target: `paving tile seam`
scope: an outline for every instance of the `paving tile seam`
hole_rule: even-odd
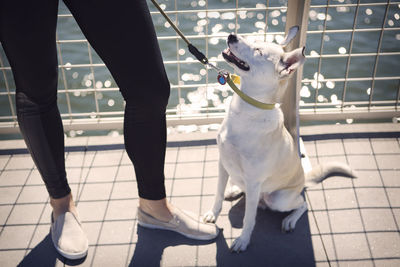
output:
[[[330,259],[330,261],[337,262],[355,262],[360,261],[377,260],[396,260],[400,259],[400,257],[367,257],[365,258],[356,258],[354,259],[346,258]],[[319,260],[315,260],[315,263],[328,263],[328,261]]]
[[[345,190],[356,189],[379,189],[383,188],[394,189],[399,189],[400,187],[400,186],[356,186],[354,187],[344,186],[342,187],[330,187],[322,189],[316,189],[318,188],[312,189],[306,189],[306,191],[310,192],[314,192],[331,191]]]
[[[391,209],[392,216],[393,218],[398,231],[399,231],[399,225],[396,219],[396,217],[393,211],[391,203],[387,189],[384,186],[384,190],[387,202],[389,203],[389,206]],[[385,182],[382,175],[382,169],[378,168],[378,171],[379,175],[382,185],[385,185]],[[375,153],[374,148],[371,142],[370,143],[370,148],[374,155],[376,154]],[[377,156],[374,156],[374,159],[376,166],[379,166],[378,161],[376,157]],[[399,144],[400,146],[400,143]]]

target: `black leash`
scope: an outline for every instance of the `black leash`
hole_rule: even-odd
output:
[[[206,56],[201,52],[192,44],[190,42],[166,14],[155,0],[151,0],[151,1],[153,4],[159,11],[173,28],[176,32],[178,34],[179,34],[182,39],[187,43],[189,51],[203,64],[207,65],[209,62]]]

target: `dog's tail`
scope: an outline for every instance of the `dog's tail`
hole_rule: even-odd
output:
[[[310,187],[312,186],[320,183],[326,179],[332,176],[342,176],[350,178],[356,178],[357,176],[356,172],[354,171],[346,164],[338,162],[329,162],[331,163],[326,163],[313,167],[313,169],[305,174],[306,178],[305,177],[306,181],[305,187]]]

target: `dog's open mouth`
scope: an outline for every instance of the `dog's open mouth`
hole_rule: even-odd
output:
[[[222,54],[225,60],[236,65],[239,68],[245,71],[249,71],[250,69],[249,65],[244,61],[240,59],[232,53],[230,49],[228,48],[222,52]]]

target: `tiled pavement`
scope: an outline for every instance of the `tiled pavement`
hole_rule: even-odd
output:
[[[359,138],[353,139],[315,140],[304,142],[311,164],[335,160],[348,163],[360,174],[358,179],[334,177],[313,188],[308,189],[305,193],[309,207],[308,213],[300,219],[294,232],[286,235],[280,232],[280,223],[285,214],[259,210],[250,246],[246,252],[239,254],[231,254],[228,247],[240,233],[244,211],[244,199],[225,203],[217,224],[224,230],[215,242],[202,242],[192,241],[171,232],[145,229],[137,226],[136,209],[138,198],[133,168],[121,145],[107,151],[99,147],[91,150],[66,153],[67,173],[90,244],[89,254],[83,261],[67,261],[55,252],[49,236],[50,212],[49,200],[37,170],[28,154],[0,155],[0,266],[54,266],[71,265],[96,266],[307,266],[400,266],[400,138]],[[217,167],[218,151],[216,145],[208,141],[175,143],[168,147],[165,168],[167,193],[172,203],[191,212],[202,214],[211,207],[217,183]]]

